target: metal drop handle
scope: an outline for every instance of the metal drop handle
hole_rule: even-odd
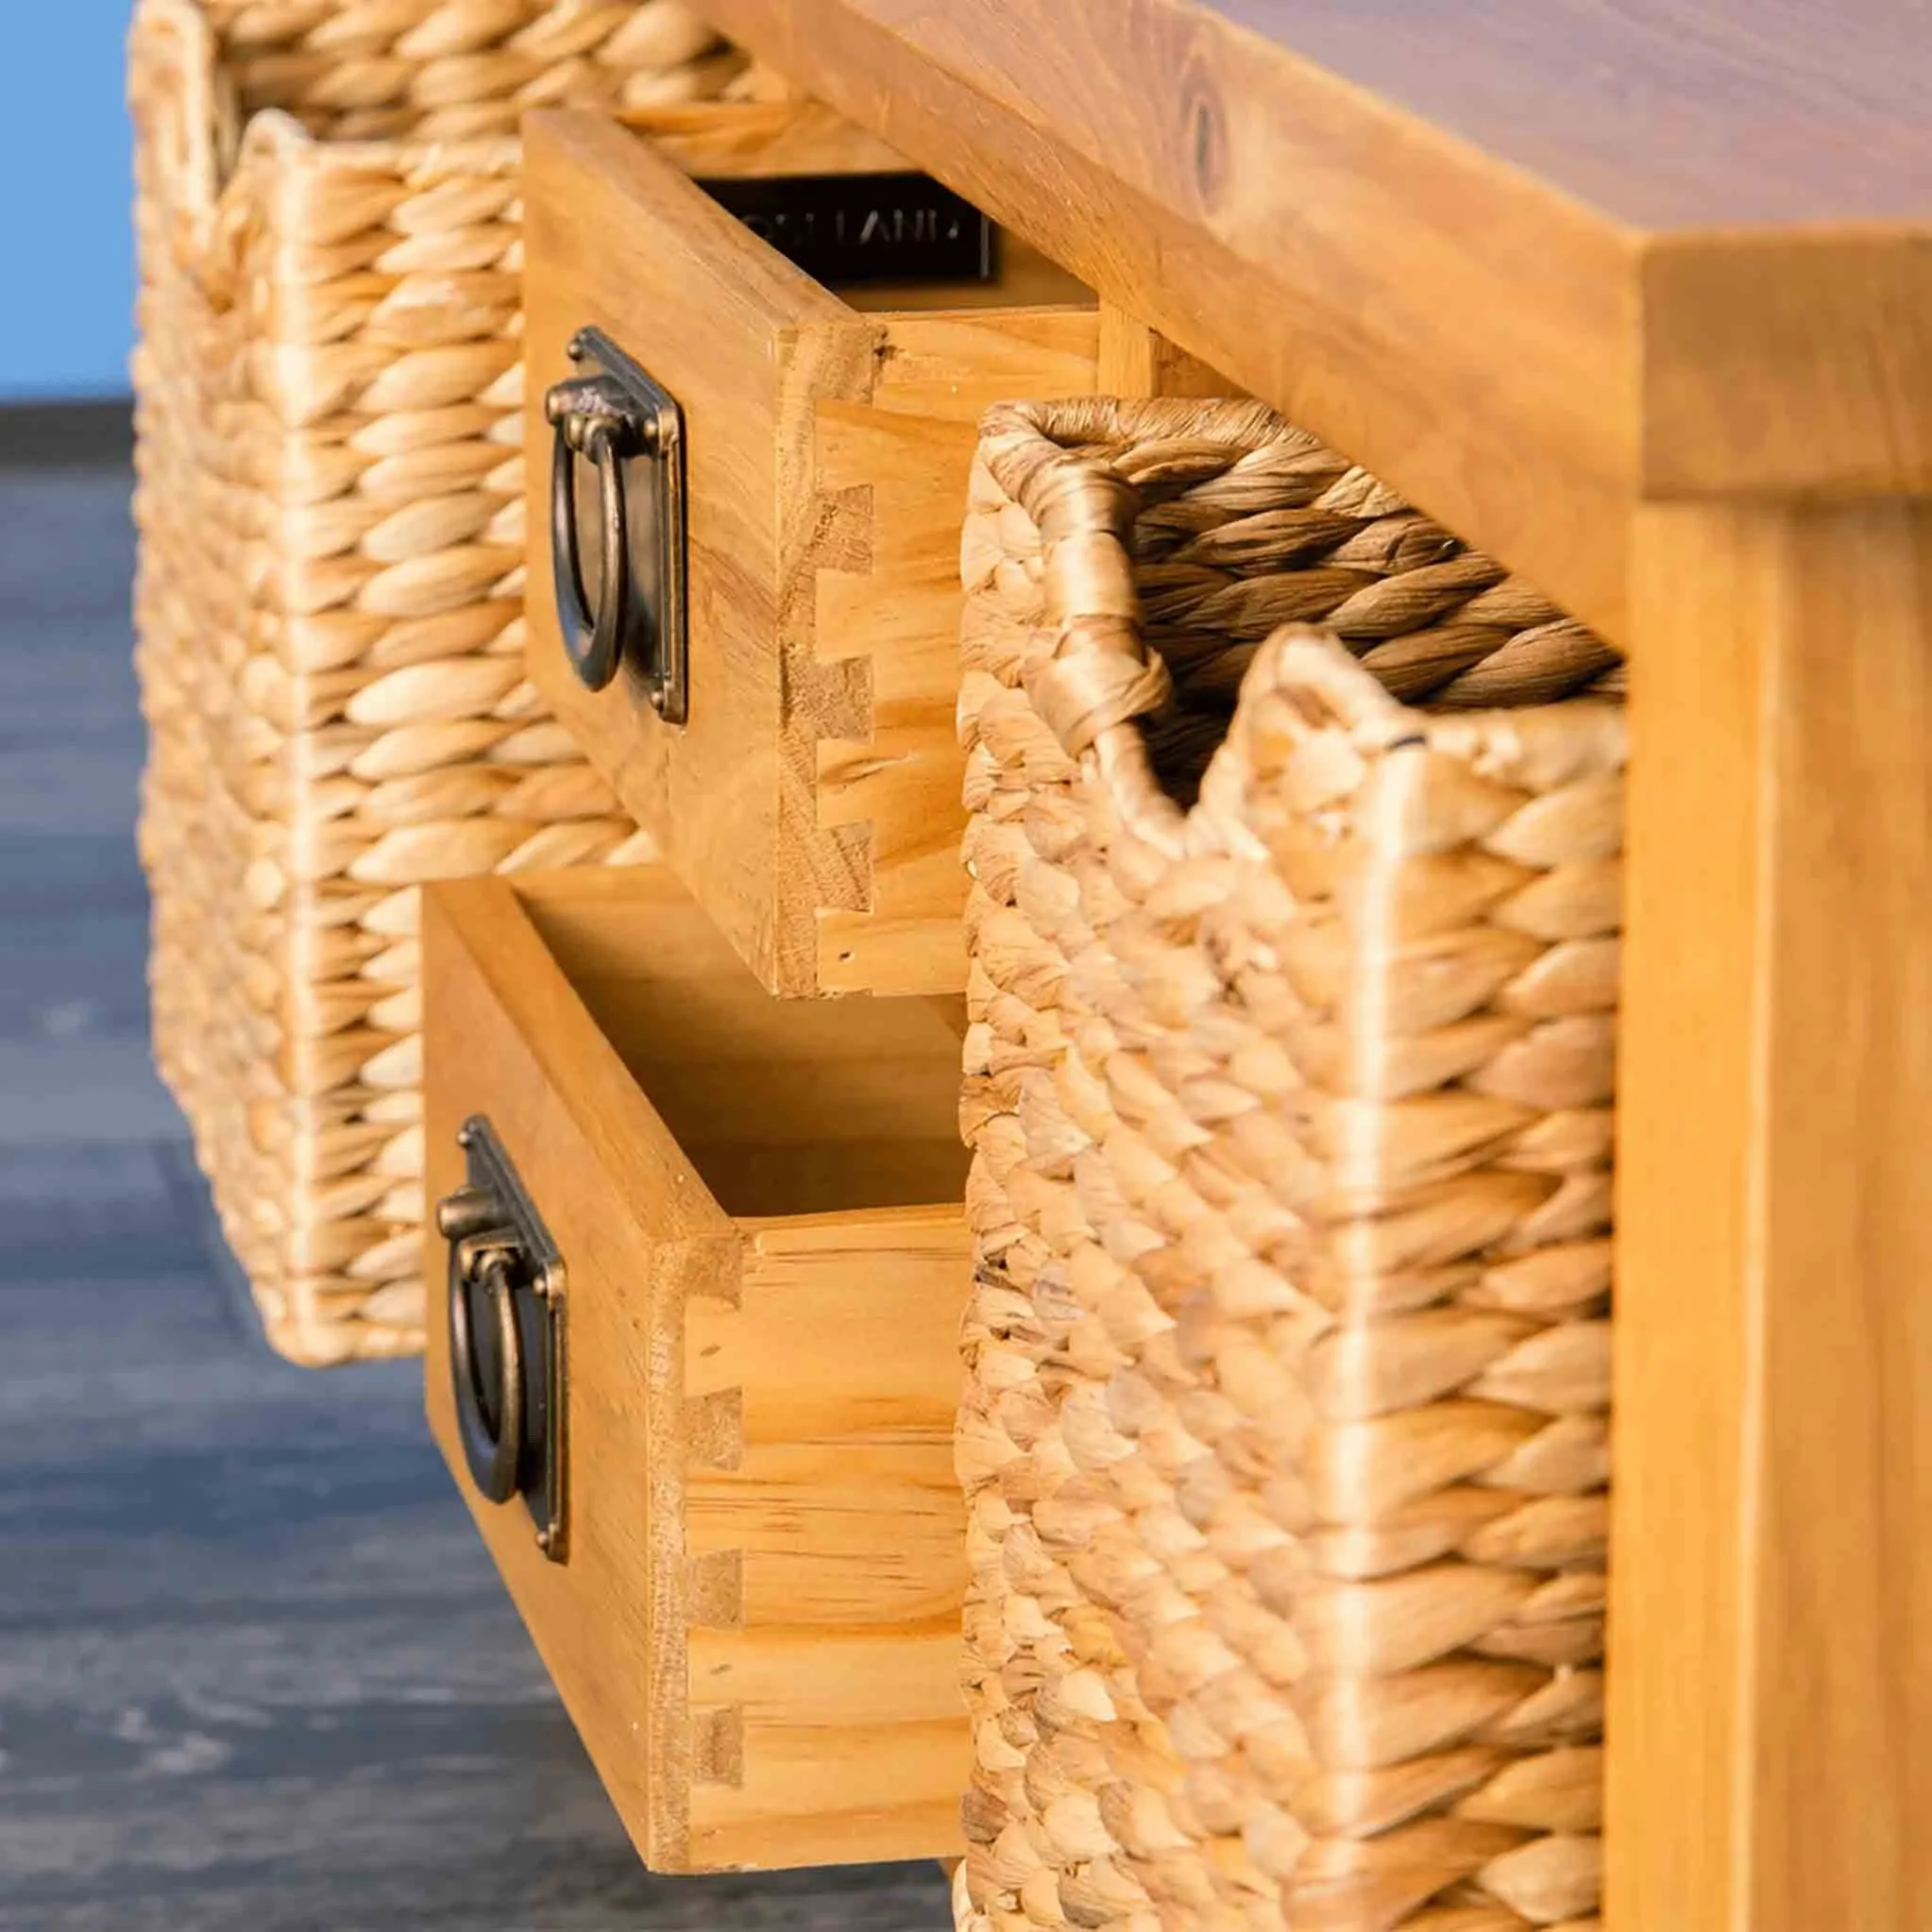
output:
[[[630,426],[620,417],[596,413],[620,407],[597,379],[553,387],[545,403],[556,431],[551,478],[551,525],[554,585],[565,649],[582,682],[593,691],[604,688],[616,675],[628,623],[627,519],[622,472],[617,454]],[[602,539],[600,594],[592,611],[583,585],[571,453],[585,455],[599,471]]]
[[[466,1266],[460,1243],[450,1246],[449,1315],[457,1414],[466,1458],[480,1493],[492,1503],[507,1502],[517,1492],[519,1464],[524,1437],[523,1398],[525,1382],[520,1336],[515,1303],[512,1255],[500,1248],[490,1253],[476,1266]],[[472,1293],[480,1293],[487,1309],[494,1361],[487,1362],[472,1312]]]
[[[566,1278],[563,1260],[487,1119],[477,1114],[466,1120],[456,1137],[466,1158],[466,1178],[436,1205],[434,1224],[448,1245],[447,1333],[457,1442],[466,1472],[483,1499],[497,1505],[522,1495],[536,1524],[538,1545],[553,1561],[565,1560],[565,1409],[568,1398],[564,1345]]]
[[[683,723],[686,714],[686,680],[684,433],[678,404],[600,331],[586,329],[571,340],[569,355],[592,372],[558,382],[545,394],[545,413],[553,429],[551,511],[553,591],[565,650],[581,681],[594,692],[608,686],[628,660],[654,710],[669,723]],[[578,458],[589,460],[598,473],[601,537],[598,594],[593,607],[584,582],[575,485]],[[649,499],[649,515],[635,517],[629,497],[634,485]]]

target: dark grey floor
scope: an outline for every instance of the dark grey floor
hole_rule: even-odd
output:
[[[141,744],[129,661],[127,478],[119,461],[25,465],[0,419],[0,1932],[586,1932],[821,1926],[843,1932],[938,1932],[947,1922],[943,1887],[933,1867],[704,1880],[652,1879],[640,1870],[426,1439],[413,1364],[304,1374],[268,1357],[226,1293],[202,1244],[206,1208],[177,1114],[147,1066],[143,990],[144,894],[130,839]]]

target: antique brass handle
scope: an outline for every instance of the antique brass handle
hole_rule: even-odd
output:
[[[553,590],[565,649],[582,682],[593,691],[606,687],[628,660],[657,714],[670,723],[683,723],[686,714],[684,443],[682,415],[675,400],[599,331],[586,328],[570,342],[569,355],[592,372],[556,383],[545,395],[546,416],[553,428],[551,506]],[[589,460],[598,474],[600,544],[598,596],[592,608],[584,580],[576,496],[576,461]],[[634,491],[645,500],[640,517],[630,500]]]
[[[618,458],[635,432],[604,380],[593,378],[552,387],[545,402],[556,433],[551,476],[552,556],[557,602],[566,650],[583,683],[593,691],[604,688],[616,675],[628,621],[627,517],[621,467]],[[599,472],[602,533],[601,591],[593,614],[587,605],[583,583],[574,494],[573,453],[587,456]]]
[[[564,1273],[562,1261],[487,1120],[478,1115],[466,1123],[457,1138],[466,1156],[467,1179],[436,1206],[436,1225],[448,1245],[447,1313],[451,1388],[463,1461],[480,1494],[491,1503],[506,1503],[521,1493],[536,1523],[538,1545],[556,1561],[564,1555]]]
[[[500,1247],[488,1251],[479,1263],[464,1254],[465,1243],[451,1243],[449,1261],[449,1321],[459,1430],[471,1476],[487,1501],[506,1502],[516,1494],[523,1443],[524,1369],[512,1277],[513,1256]],[[479,1300],[487,1312],[484,1323],[476,1320]]]

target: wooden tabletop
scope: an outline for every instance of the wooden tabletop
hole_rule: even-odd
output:
[[[1661,235],[1854,221],[1924,226],[1932,220],[1932,123],[1924,110],[1932,81],[1932,9],[1912,0],[1222,0],[1205,11],[1305,59],[1636,233]]]
[[[1915,0],[704,0],[717,25],[1057,256],[1101,293],[1373,467],[1614,636],[1626,610],[1628,505],[1664,498],[1914,493],[1932,489],[1932,11]]]

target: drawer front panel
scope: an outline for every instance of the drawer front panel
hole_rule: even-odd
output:
[[[853,291],[864,312],[810,280],[719,207],[686,173],[859,171],[879,160],[813,108],[691,110],[644,135],[575,114],[534,115],[526,139],[530,648],[533,677],[764,985],[778,993],[957,991],[963,984],[960,757],[955,739],[958,530],[978,414],[1007,396],[1084,394],[1093,388],[1098,320],[1064,276],[1008,239],[999,281],[988,287]],[[682,728],[658,720],[628,674],[594,694],[580,684],[563,650],[551,585],[549,387],[571,372],[568,345],[582,327],[600,328],[677,398],[686,418],[689,714]],[[763,128],[693,149],[688,129],[749,115]]]
[[[780,895],[810,890],[797,871],[812,856],[801,839],[781,854],[779,813],[787,703],[777,651],[787,565],[818,533],[789,524],[815,505],[797,475],[810,465],[809,418],[800,389],[860,396],[879,331],[768,249],[635,135],[591,116],[533,116],[525,149],[529,612],[533,673],[558,714],[766,980],[778,974]],[[602,330],[677,399],[686,419],[689,720],[681,730],[662,724],[625,672],[601,693],[586,691],[565,660],[554,610],[548,516],[552,432],[542,413],[547,388],[572,373],[568,344],[585,325]]]
[[[935,1131],[954,1045],[949,1016],[924,1001],[891,1002],[864,1039],[827,1032],[838,1008],[770,1001],[661,871],[459,884],[425,894],[426,1128],[432,1200],[462,1182],[461,1124],[486,1115],[562,1256],[566,1280],[565,1560],[548,1560],[522,1502],[488,1503],[467,1476],[458,1437],[447,1325],[432,1319],[426,1393],[432,1425],[496,1561],[600,1772],[649,1864],[669,1871],[916,1856],[956,1850],[969,1751],[958,1689],[965,1526],[951,1458],[968,1246],[959,1207],[848,1206],[735,1218],[711,1190],[754,1203],[788,1189],[809,1203],[865,1166],[875,1193],[895,1199],[957,1178],[937,1154],[919,1157],[927,1108],[875,1122],[844,1108],[827,1132],[847,1171],[830,1180],[792,1156],[818,1093],[838,1101],[871,1072],[870,1044],[907,1086],[930,1085]],[[759,1140],[741,1164],[727,1158],[715,1114],[735,1065],[744,1067]],[[656,1079],[676,1092],[669,1115],[703,1141],[694,1160],[644,1091]],[[433,1310],[441,1311],[445,1246],[432,1229],[424,1251]],[[709,1113],[685,1106],[684,1084],[705,1093]],[[752,996],[719,996],[728,974]],[[732,1025],[735,1003],[765,1026]]]

